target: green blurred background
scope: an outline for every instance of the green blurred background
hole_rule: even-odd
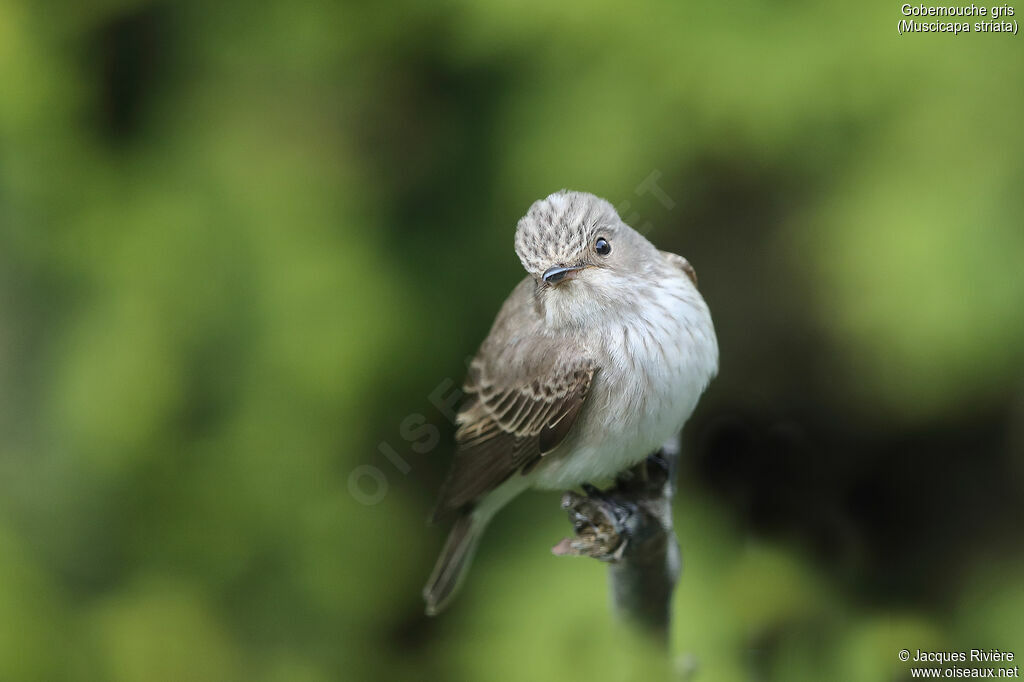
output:
[[[554,493],[525,495],[495,520],[460,600],[439,619],[425,619],[419,594],[444,534],[424,523],[450,459],[452,427],[430,396],[447,396],[521,271],[511,245],[515,223],[533,201],[565,186],[604,195],[660,247],[686,255],[696,267],[720,335],[721,371],[688,426],[676,517],[686,565],[675,603],[674,651],[698,667],[698,680],[898,680],[908,677],[897,650],[1000,647],[1024,656],[1024,124],[1022,38],[1003,34],[898,36],[899,4],[464,1],[412,3],[46,1],[0,0],[0,680],[515,680],[636,678],[638,662],[610,624],[603,565],[551,557],[547,550],[570,529]]]

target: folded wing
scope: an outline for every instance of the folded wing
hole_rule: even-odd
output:
[[[449,512],[465,508],[512,476],[528,470],[566,439],[584,405],[597,368],[587,353],[568,340],[543,335],[536,326],[535,315],[526,301],[517,306],[516,295],[520,286],[506,304],[489,336],[472,362],[464,388],[466,399],[457,417],[457,450],[453,467],[442,490],[435,518],[443,517]]]

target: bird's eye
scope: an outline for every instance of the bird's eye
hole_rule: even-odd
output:
[[[595,245],[595,251],[600,255],[605,256],[609,254],[611,250],[611,245],[605,238],[601,237],[596,240]]]

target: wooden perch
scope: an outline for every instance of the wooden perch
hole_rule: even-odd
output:
[[[562,507],[567,510],[575,531],[575,538],[562,540],[552,551],[557,555],[588,556],[609,563],[609,576],[613,608],[621,618],[646,632],[667,647],[671,620],[672,597],[681,569],[680,551],[674,531],[671,506],[679,455],[679,440],[676,436],[656,453],[618,477],[614,486],[604,491],[584,485],[585,496],[569,491],[562,496]]]

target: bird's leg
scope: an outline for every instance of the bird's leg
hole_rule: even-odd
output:
[[[647,513],[638,507],[638,503],[653,495],[660,495],[669,474],[669,462],[659,451],[633,467],[620,473],[612,487],[602,490],[590,484],[582,484],[583,495],[570,491],[562,496],[562,508],[566,510],[575,532],[575,537],[564,539],[551,550],[557,555],[589,556],[607,562],[615,562],[622,558],[630,539],[644,526],[648,525]]]
[[[568,492],[563,496],[562,507],[568,510],[570,519],[576,533],[580,533],[584,528],[588,528],[595,534],[599,532],[598,526],[585,514],[577,508],[581,502],[587,498],[579,496],[572,492]]]
[[[658,485],[662,485],[672,473],[672,466],[670,461],[664,454],[662,449],[648,456],[643,465],[644,470],[648,475],[648,479],[653,480]]]
[[[573,523],[574,529],[578,535],[585,526],[595,535],[603,533],[599,526],[589,517],[580,511],[579,508],[583,500],[604,500],[603,492],[595,486],[585,482],[581,487],[586,496],[582,497],[575,495],[575,493],[566,493],[573,496],[574,503],[567,502],[565,496],[562,503],[563,509],[568,509],[570,519]]]
[[[662,485],[666,477],[670,472],[670,462],[660,449],[651,454],[643,461],[631,468],[623,470],[616,476],[614,489],[622,489],[639,484],[646,487],[650,485],[658,486]],[[589,496],[597,489],[588,484],[583,484],[582,488]]]
[[[563,555],[589,556],[604,561],[615,561],[622,557],[629,535],[628,521],[636,513],[635,505],[614,495],[614,488],[604,492],[588,486],[595,494],[580,495],[574,492],[566,492],[562,498],[562,507],[567,510],[575,532],[574,539],[565,539],[553,549],[554,554]]]

